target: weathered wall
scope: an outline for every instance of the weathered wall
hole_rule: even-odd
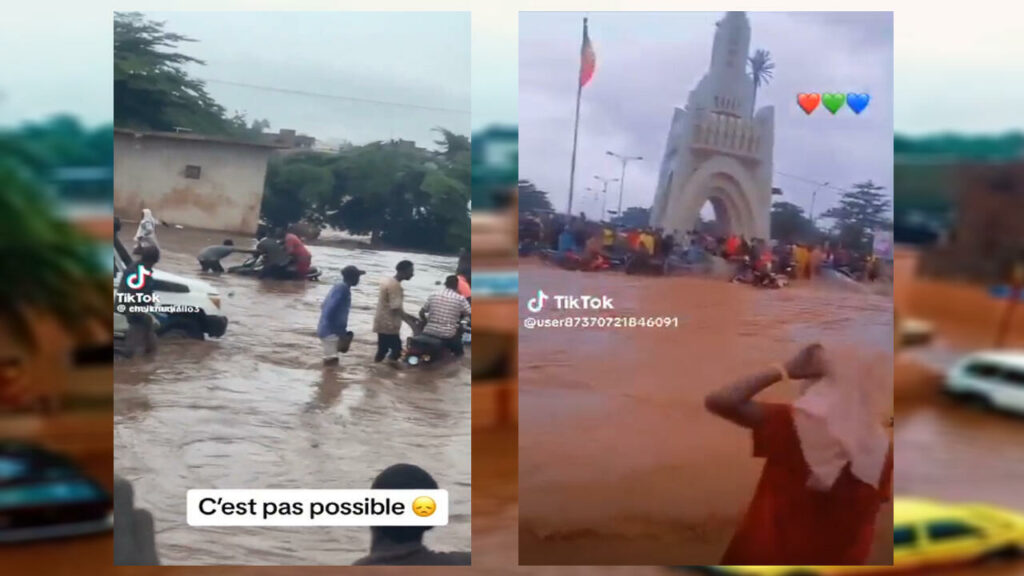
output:
[[[164,222],[198,228],[252,234],[257,230],[268,160],[272,149],[252,146],[152,137],[135,138],[131,135],[115,134],[114,152],[115,160],[114,187],[115,214],[127,220],[138,220],[142,208],[149,208],[157,218]],[[188,165],[201,166],[200,179],[187,179],[184,174]]]

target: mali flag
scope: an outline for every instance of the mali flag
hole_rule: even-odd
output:
[[[581,50],[581,59],[579,83],[580,87],[585,86],[593,77],[596,67],[596,56],[588,34],[587,20],[585,17],[584,22],[583,40]]]

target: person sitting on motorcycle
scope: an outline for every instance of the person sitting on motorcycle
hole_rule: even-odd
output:
[[[288,232],[284,237],[284,245],[287,252],[291,259],[290,268],[294,277],[299,278],[305,278],[310,269],[311,263],[311,254],[298,236],[292,232]]]
[[[471,314],[471,308],[469,302],[458,293],[459,281],[458,276],[450,275],[445,279],[445,289],[429,297],[418,315],[423,323],[422,334],[439,339],[457,358],[464,354],[460,324],[463,318],[469,318]]]
[[[288,273],[287,269],[289,262],[289,256],[287,251],[275,237],[271,236],[264,236],[257,244],[255,249],[260,261],[257,265],[261,266],[259,274],[259,278],[287,278]]]

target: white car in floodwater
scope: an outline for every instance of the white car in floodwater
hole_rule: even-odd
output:
[[[997,409],[1024,415],[1024,350],[1009,350],[1005,351],[984,351],[971,354],[960,360],[946,375],[945,390],[953,396],[976,400]]]
[[[223,336],[226,331],[228,320],[222,313],[220,294],[213,286],[206,282],[177,275],[156,268],[152,277],[154,282],[153,293],[160,298],[161,305],[174,306],[186,306],[200,311],[196,313],[169,314],[158,320],[157,334],[162,334],[174,331],[180,332],[190,338],[203,339],[207,336],[217,338]],[[120,283],[122,275],[131,263],[130,256],[117,237],[114,237],[114,262],[113,285],[115,290]],[[127,322],[123,315],[115,311],[114,322],[114,334],[123,337],[127,329]]]

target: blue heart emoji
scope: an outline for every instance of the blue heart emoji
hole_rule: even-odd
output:
[[[851,92],[847,94],[846,100],[848,105],[856,114],[860,114],[868,105],[870,100],[869,94],[865,93],[860,94]]]

